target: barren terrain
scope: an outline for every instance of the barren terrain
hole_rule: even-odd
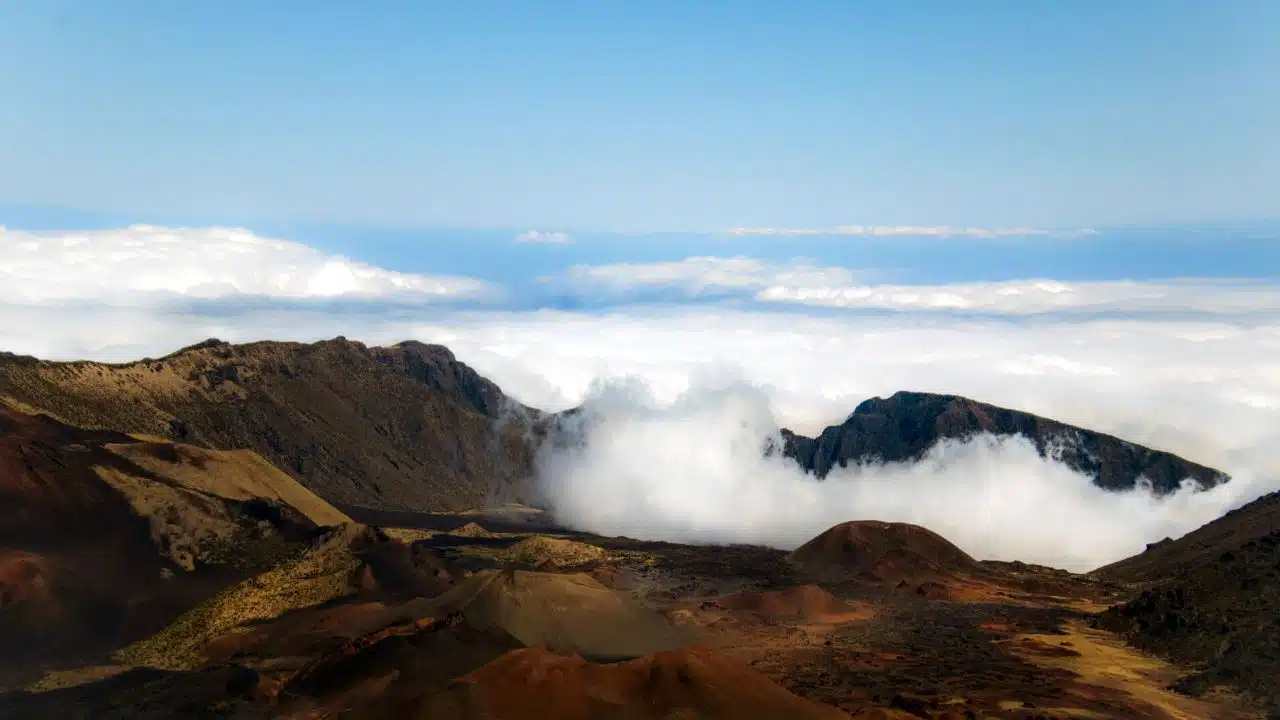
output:
[[[592,536],[556,530],[491,531],[472,515],[422,515],[414,528],[333,530],[301,556],[312,570],[275,570],[231,587],[155,637],[118,652],[109,667],[63,668],[0,704],[8,717],[167,717],[173,714],[228,717],[594,718],[613,717],[1226,718],[1262,717],[1223,691],[1197,700],[1168,689],[1182,674],[1177,667],[1127,646],[1119,636],[1089,626],[1094,613],[1129,593],[1122,585],[1030,566],[976,562],[923,528],[877,523],[840,526],[794,555],[758,547],[700,547]],[[843,574],[833,572],[855,554],[883,576],[869,575],[862,564]],[[296,589],[295,595],[265,602],[272,587]],[[301,586],[327,583],[328,590],[307,594]]]
[[[555,419],[512,403],[443,348],[413,344],[374,349],[340,339],[311,345],[206,343],[165,358],[115,366],[0,357],[0,714],[7,718],[839,718],[1280,718],[1278,506],[1271,495],[1180,538],[1155,543],[1141,554],[1085,576],[1020,562],[984,562],[925,527],[873,521],[839,523],[790,553],[757,546],[696,546],[592,535],[559,528],[543,510],[513,501],[528,493],[535,449]],[[908,454],[930,439],[981,429],[1030,432],[1037,442],[1073,428],[947,396],[901,396],[875,403],[809,448],[827,467],[868,448],[859,426],[876,424],[875,443]],[[1138,469],[1224,481],[1225,477],[1174,457],[1095,434],[1080,448],[1106,448],[1094,482],[1122,487]]]

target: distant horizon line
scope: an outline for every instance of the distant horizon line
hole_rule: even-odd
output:
[[[912,223],[843,223],[835,225],[792,226],[784,225],[747,225],[714,229],[612,230],[553,225],[487,226],[349,219],[343,220],[231,217],[192,213],[169,213],[95,209],[32,203],[0,203],[0,229],[37,232],[44,231],[88,229],[79,223],[88,222],[94,229],[145,226],[172,228],[221,227],[257,230],[257,226],[276,231],[319,229],[341,229],[385,232],[462,233],[505,235],[518,242],[530,244],[571,244],[578,236],[644,237],[682,235],[728,239],[747,237],[775,237],[781,239],[800,237],[931,238],[1007,239],[1016,238],[1068,239],[1142,230],[1173,230],[1280,229],[1280,215],[1162,222],[1095,223],[1073,227],[1018,224],[997,226],[963,223],[926,224]],[[29,218],[10,219],[12,215],[50,215],[34,222]]]

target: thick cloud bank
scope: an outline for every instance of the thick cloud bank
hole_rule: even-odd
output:
[[[492,292],[486,283],[470,278],[399,273],[323,253],[300,243],[261,237],[245,230],[229,228],[167,228],[136,226],[117,230],[30,232],[0,229],[0,302],[30,304],[75,300],[132,304],[172,296],[201,299],[247,296],[282,299],[378,298],[416,300],[476,298]]]
[[[790,459],[762,453],[765,439],[778,440],[778,427],[765,394],[747,385],[701,380],[670,402],[657,402],[642,381],[620,382],[597,387],[573,424],[578,442],[543,454],[540,486],[560,521],[579,530],[669,541],[764,544],[790,550],[837,523],[859,519],[912,522],[934,529],[979,558],[1029,561],[1083,572],[1140,551],[1150,539],[1179,534],[1213,519],[1233,506],[1240,487],[1201,492],[1189,486],[1171,496],[1157,499],[1146,488],[1120,493],[1102,490],[1061,463],[1042,458],[1027,439],[980,436],[970,441],[940,443],[920,462],[857,467],[836,471],[821,481],[802,472]]]

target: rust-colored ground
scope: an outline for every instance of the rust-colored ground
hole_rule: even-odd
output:
[[[588,662],[579,657],[554,654],[540,648],[516,650],[455,681],[439,693],[408,703],[403,718],[448,720],[586,720],[605,717],[633,720],[664,720],[670,718],[750,718],[790,720],[836,720],[847,716],[834,708],[795,696],[750,668],[713,651],[697,646],[645,656],[628,662],[601,664]]]
[[[1192,700],[1167,689],[1180,671],[1127,647],[1116,637],[1088,627],[1089,608],[1104,607],[1119,587],[1043,568],[978,562],[938,549],[931,536],[897,529],[887,537],[854,538],[874,545],[869,567],[884,570],[883,556],[897,557],[892,574],[831,573],[828,560],[820,573],[782,552],[753,547],[712,548],[577,535],[572,540],[599,549],[575,553],[600,564],[556,571],[534,556],[523,568],[506,549],[527,540],[528,534],[442,533],[425,526],[410,546],[385,535],[360,553],[357,579],[381,557],[397,582],[356,582],[348,595],[252,622],[204,640],[205,668],[177,673],[85,667],[80,685],[70,670],[49,676],[44,692],[0,699],[4,717],[152,717],[193,716],[319,718],[862,718],[956,720],[971,718],[1069,718],[1230,719],[1255,717],[1226,697]],[[837,558],[849,556],[850,547],[839,541],[826,546]],[[900,534],[913,544],[894,549]],[[418,583],[419,576],[437,579],[436,585]]]

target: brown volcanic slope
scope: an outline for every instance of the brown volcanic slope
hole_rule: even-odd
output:
[[[898,392],[887,399],[875,398],[862,402],[843,424],[826,428],[816,440],[784,430],[784,454],[795,459],[804,468],[822,478],[834,468],[867,461],[895,462],[920,459],[939,439],[964,439],[983,432],[999,435],[1022,435],[1034,442],[1041,455],[1053,455],[1077,470],[1093,477],[1095,484],[1108,489],[1131,489],[1140,477],[1147,477],[1159,493],[1174,491],[1189,476],[1207,488],[1229,480],[1224,473],[1166,453],[1141,446],[1107,435],[1019,411],[996,407],[957,396],[914,392]]]
[[[988,574],[976,560],[938,534],[914,524],[873,521],[853,521],[834,526],[792,552],[788,558],[796,565],[819,576],[843,576],[877,583],[918,582]]]
[[[818,622],[835,622],[845,619],[862,617],[866,613],[866,609],[839,598],[819,586],[810,584],[779,590],[741,593],[716,599],[708,602],[714,608],[751,612],[768,619],[795,618]]]
[[[515,650],[451,684],[447,691],[410,703],[397,717],[447,720],[526,719],[586,720],[607,717],[622,720],[660,720],[685,717],[728,720],[742,718],[793,720],[849,718],[843,711],[798,697],[752,669],[699,646],[676,651],[662,652],[627,662],[601,665],[535,648]]]
[[[1100,596],[1093,582],[1063,583],[1055,598],[1017,591],[978,598],[940,599],[927,594],[887,592],[859,583],[825,583],[787,562],[785,552],[752,546],[697,547],[615,538],[590,539],[609,554],[596,570],[617,572],[615,596],[578,575],[510,572],[494,551],[518,542],[518,537],[434,535],[405,546],[376,530],[347,526],[328,530],[302,555],[221,594],[175,623],[176,628],[137,645],[118,660],[150,663],[186,646],[190,660],[148,668],[80,668],[51,673],[29,691],[0,694],[0,717],[164,718],[175,717],[299,718],[600,717],[841,717],[831,706],[860,717],[948,719],[979,717],[1205,718],[1246,719],[1220,698],[1200,702],[1162,689],[1178,677],[1176,669],[1125,646],[1109,633],[1084,627],[1082,603]],[[604,664],[573,656],[625,657],[657,635],[655,613],[714,653],[684,645],[652,649],[632,660]],[[399,569],[367,578],[357,561],[373,552]],[[424,572],[442,582],[434,589],[388,580]]]
[[[536,412],[507,400],[498,387],[460,363],[447,348],[412,342],[377,349],[339,338],[312,344],[269,342],[236,345],[210,340],[162,358],[115,365],[89,362],[58,363],[0,353],[0,398],[49,413],[74,425],[158,436],[214,449],[253,449],[333,504],[408,510],[455,510],[477,506],[492,498],[522,500],[521,483],[531,475],[532,450],[522,431]]]
[[[1273,712],[1280,717],[1280,493],[1272,493],[1228,514],[1175,541],[1158,542],[1139,555],[1095,571],[1094,575],[1108,579],[1142,584],[1145,588],[1135,599],[1101,613],[1094,621],[1098,627],[1125,635],[1131,644],[1197,670],[1178,682],[1178,688],[1195,696],[1222,684],[1270,704]]]
[[[652,652],[678,647],[690,640],[657,613],[636,604],[587,575],[532,572],[517,570],[484,570],[431,601],[432,615],[442,616],[455,612],[461,613],[470,625],[482,630],[498,629],[528,646],[541,646],[556,652],[571,653],[602,661],[634,658]]]
[[[112,649],[157,630],[178,613],[229,582],[276,560],[313,535],[319,522],[342,521],[344,516],[258,457],[246,452],[222,454],[170,443],[143,442],[121,433],[77,429],[44,416],[30,415],[0,404],[0,639],[0,676],[35,671],[41,664],[100,660]]]
[[[1168,538],[1156,543],[1149,544],[1145,552],[1092,571],[1090,575],[1111,581],[1138,584],[1164,580],[1173,575],[1194,571],[1218,562],[1223,552],[1234,550],[1250,541],[1258,539],[1280,530],[1280,493],[1272,493],[1261,497],[1187,534],[1175,541]]]

